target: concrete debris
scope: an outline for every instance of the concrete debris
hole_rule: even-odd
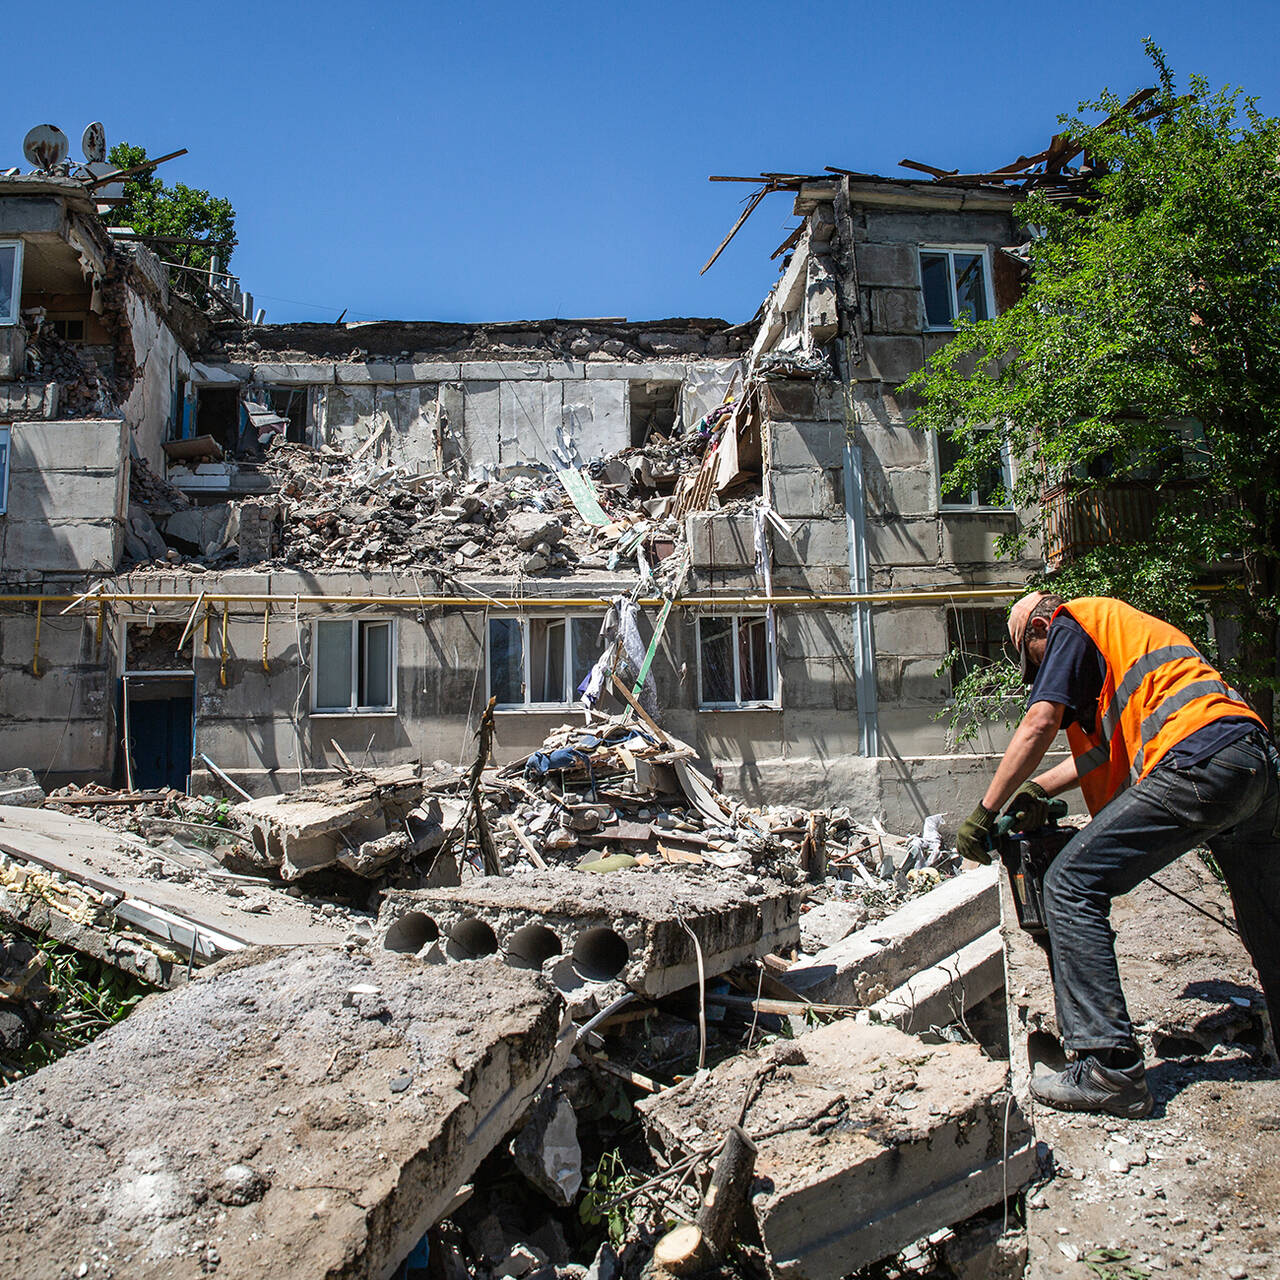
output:
[[[576,1199],[582,1183],[582,1154],[578,1139],[576,1116],[569,1099],[555,1087],[548,1089],[537,1101],[529,1118],[509,1144],[514,1164],[529,1181],[555,1203],[567,1207]]]
[[[745,1108],[742,1127],[757,1146],[753,1209],[772,1275],[790,1280],[835,1280],[892,1254],[940,1226],[961,1221],[1022,1188],[1037,1172],[1031,1128],[1007,1090],[1005,1068],[972,1045],[928,1045],[895,1029],[845,1020],[723,1063],[714,1070],[637,1104],[652,1141],[669,1162],[718,1140]]]
[[[40,1280],[64,1277],[83,1265],[108,1274],[160,1278],[199,1276],[215,1254],[226,1274],[248,1278],[281,1276],[384,1277],[391,1273],[453,1200],[456,1191],[504,1136],[567,1054],[560,999],[537,977],[491,962],[449,972],[386,955],[351,957],[336,949],[254,953],[219,965],[179,991],[148,999],[125,1021],[79,1052],[0,1092],[0,1139],[9,1173],[0,1189],[0,1273]],[[357,982],[377,985],[387,1006],[383,1017],[367,1020],[344,1002],[343,993]],[[387,1082],[407,1073],[414,1083],[396,1095]]]
[[[380,913],[375,941],[385,950],[414,954],[440,965],[499,953],[510,966],[545,971],[573,1002],[591,996],[601,984],[620,982],[628,989],[655,998],[696,984],[700,971],[710,978],[754,957],[793,947],[798,938],[799,891],[760,877],[696,869],[623,869],[608,875],[560,868],[469,880],[458,888],[388,892]]]
[[[0,772],[0,806],[39,807],[45,799],[45,792],[30,769],[18,768]]]

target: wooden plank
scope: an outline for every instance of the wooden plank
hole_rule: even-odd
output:
[[[512,815],[504,815],[504,822],[513,833],[524,850],[536,867],[540,869],[547,869],[547,864],[516,822]]]
[[[585,472],[575,469],[564,469],[556,473],[578,513],[587,524],[599,528],[604,528],[610,524],[611,520],[600,505],[597,492],[590,478]]]
[[[675,745],[657,723],[641,705],[623,681],[619,679],[616,673],[611,673],[612,682],[619,693],[637,716],[658,738],[662,743],[673,749]]]
[[[700,271],[700,275],[706,273],[729,244],[764,197],[769,192],[774,189],[772,183],[766,183],[750,197],[746,207],[727,235]]]
[[[98,805],[109,806],[131,806],[164,801],[168,799],[168,792],[117,792],[97,794],[95,793],[64,796],[48,796],[42,803],[42,807],[69,806],[73,807]]]

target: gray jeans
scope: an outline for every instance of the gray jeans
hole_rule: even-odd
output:
[[[1280,793],[1280,753],[1260,729],[1194,767],[1158,766],[1144,779],[1118,796],[1063,849],[1049,869],[1044,884],[1045,913],[1050,937],[1058,1021],[1065,1047],[1076,1052],[1132,1045],[1132,1027],[1122,991],[1109,918],[1112,901],[1192,848],[1206,845],[1214,855],[1229,886],[1239,932],[1257,970],[1274,1025],[1280,1027]]]

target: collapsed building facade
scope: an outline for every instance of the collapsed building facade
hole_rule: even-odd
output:
[[[995,475],[984,492],[942,492],[948,446],[913,428],[901,383],[953,332],[957,317],[993,315],[1019,288],[1012,191],[843,175],[791,182],[798,217],[780,278],[751,325],[715,321],[276,325],[210,318],[169,290],[165,267],[142,245],[109,235],[80,182],[44,176],[0,178],[0,250],[9,275],[0,418],[7,436],[0,700],[5,764],[35,767],[50,785],[93,778],[137,787],[205,787],[214,767],[255,795],[334,775],[344,754],[367,765],[465,756],[481,709],[496,696],[499,758],[527,754],[579,699],[579,688],[607,646],[600,629],[608,609],[664,721],[748,797],[811,804],[837,794],[902,825],[956,807],[983,759],[950,756],[939,715],[951,693],[950,651],[994,657],[1004,640],[1000,608],[1036,563],[999,561],[994,543],[1018,524]]]

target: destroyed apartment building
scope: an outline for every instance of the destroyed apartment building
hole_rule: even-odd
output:
[[[814,805],[837,793],[910,829],[928,812],[954,810],[983,761],[949,755],[941,722],[954,674],[939,669],[956,645],[981,659],[1002,646],[1001,606],[1035,564],[997,561],[995,543],[1019,518],[989,491],[942,492],[947,444],[913,428],[899,385],[952,331],[956,315],[992,315],[1018,288],[1013,191],[841,175],[788,180],[799,218],[779,281],[750,325],[701,320],[447,324],[408,322],[267,325],[205,315],[169,289],[164,268],[142,244],[109,236],[80,181],[38,175],[0,178],[0,252],[9,290],[3,396],[6,451],[0,692],[5,762],[38,765],[44,780],[206,789],[214,767],[254,795],[336,776],[343,758],[383,767],[424,757],[463,760],[481,708],[496,697],[498,759],[526,754],[576,705],[598,659],[616,641],[666,723],[744,796]],[[605,711],[619,706],[609,686],[588,696]]]
[[[902,383],[968,318],[997,314],[1023,287],[1018,185],[1081,181],[1062,145],[993,174],[892,179],[841,171],[757,178],[742,220],[772,192],[790,196],[799,224],[779,250],[780,277],[750,324],[707,319],[268,324],[232,275],[170,262],[171,243],[111,226],[120,181],[91,125],[83,165],[68,163],[61,131],[40,126],[30,172],[0,174],[0,1032],[0,1275],[330,1277],[334,1280],[658,1280],[706,1273],[786,1280],[1109,1275],[1159,1272],[1174,1248],[1212,1251],[1224,1275],[1260,1275],[1279,1247],[1260,1176],[1227,1197],[1221,1159],[1170,1177],[1126,1220],[1131,1174],[1191,1147],[1126,1121],[1106,1124],[1110,1174],[1091,1169],[1088,1144],[1029,1105],[1030,1072],[1062,1056],[1046,962],[997,867],[965,868],[945,839],[990,757],[950,754],[940,718],[956,676],[947,655],[994,658],[1004,645],[1004,605],[1043,560],[998,561],[996,541],[1019,526],[998,474],[966,493],[944,488],[950,445],[914,428]],[[1210,1090],[1225,1132],[1243,1133],[1264,1021],[1223,888],[1197,864],[1169,870],[1173,888],[1121,959],[1140,978],[1143,1046]],[[1051,557],[1086,527],[1048,521]],[[1257,1137],[1260,1165],[1280,1161],[1271,1129]],[[1163,982],[1163,950],[1179,954],[1178,984]]]

